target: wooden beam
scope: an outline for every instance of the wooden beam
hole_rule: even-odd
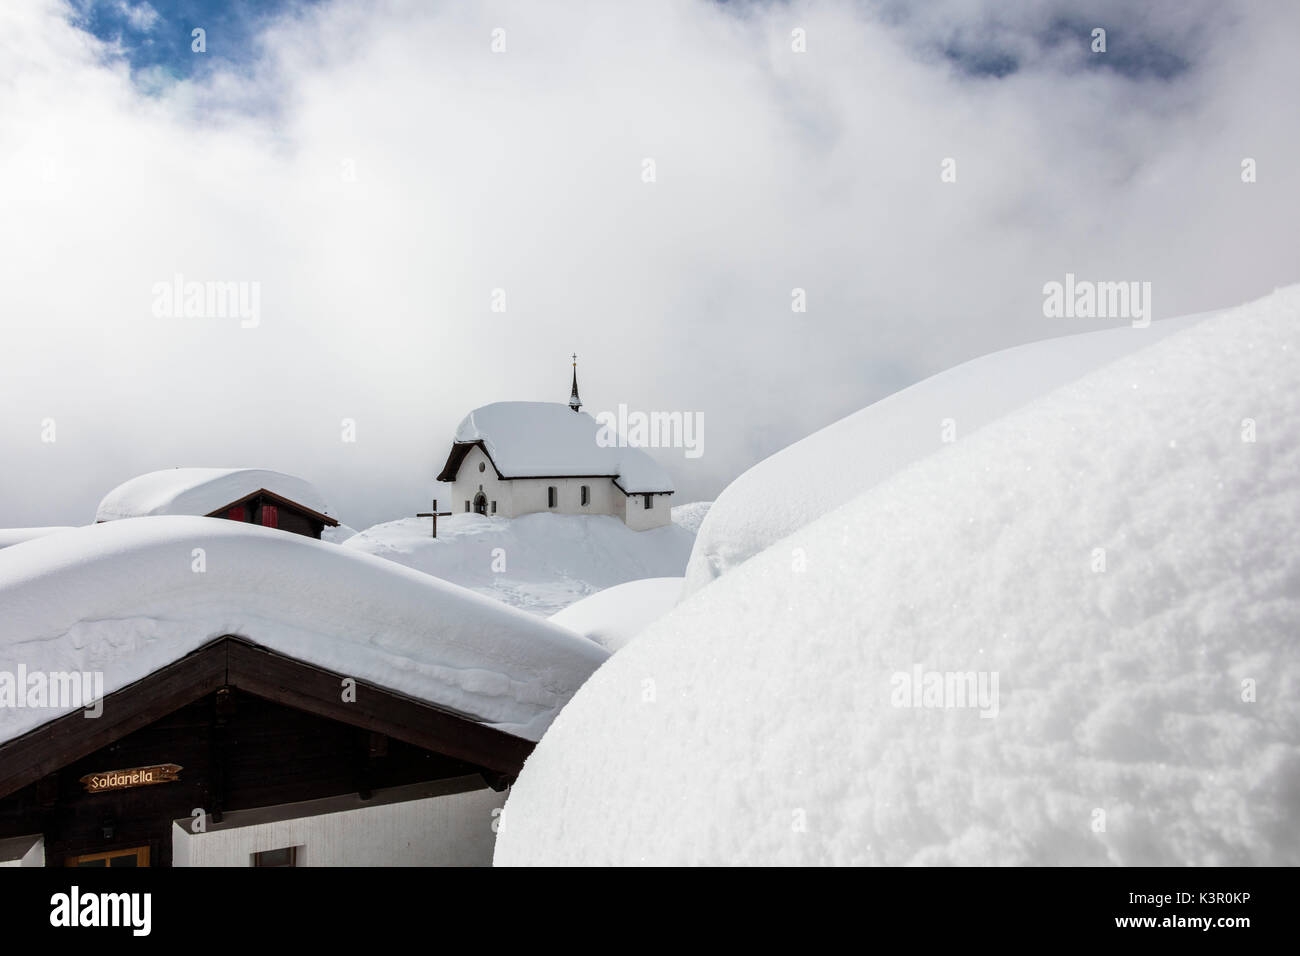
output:
[[[501,781],[514,780],[535,744],[529,741],[481,724],[470,717],[357,680],[355,703],[343,701],[343,676],[276,653],[229,634],[105,697],[102,716],[88,720],[80,710],[53,720],[0,746],[0,797],[4,797],[227,685],[256,696],[376,733],[495,772]]]
[[[0,746],[0,797],[5,796],[119,739],[216,690],[225,681],[226,655],[222,641],[209,644],[134,683],[104,697],[102,714],[97,718],[86,718],[84,710],[78,710],[53,720]]]
[[[208,517],[222,517],[224,512],[233,507],[243,504],[260,495],[273,499],[277,503],[294,509],[330,527],[339,527],[339,522],[329,516],[316,511],[297,502],[263,488],[256,491],[250,493],[204,515]]]

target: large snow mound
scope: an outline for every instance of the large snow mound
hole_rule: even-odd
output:
[[[619,650],[650,624],[667,614],[680,599],[683,583],[682,577],[660,577],[635,580],[608,588],[581,600],[551,616],[550,621],[596,642],[611,652]]]
[[[454,436],[457,443],[481,442],[501,475],[507,478],[569,476],[611,476],[626,493],[673,492],[673,484],[666,471],[642,449],[625,445],[626,437],[607,433],[605,445],[600,442],[602,427],[592,416],[558,403],[526,402],[497,402],[474,410],[462,420]]]
[[[128,519],[63,532],[0,551],[0,671],[102,671],[107,694],[143,677],[222,635],[236,635],[294,658],[436,704],[526,739],[536,740],[563,704],[607,655],[600,647],[559,627],[431,577],[346,548],[245,523],[173,516]],[[0,708],[0,740],[9,739],[60,715],[60,709]]]
[[[374,526],[346,540],[343,547],[373,554],[438,577],[532,613],[547,616],[605,588],[635,579],[682,575],[695,537],[676,524],[633,532],[615,517],[535,513],[512,519],[459,513],[438,520],[438,539],[432,539],[429,519],[401,519]]]
[[[7,548],[24,542],[71,529],[71,526],[45,526],[37,527],[0,529],[0,549]]]
[[[298,477],[262,469],[175,468],[140,475],[118,486],[106,495],[97,509],[96,521],[159,515],[208,515],[221,507],[264,489],[323,515],[330,515],[325,500],[312,484]]]
[[[686,574],[686,594],[690,594],[782,538],[868,489],[907,465],[943,447],[948,436],[962,437],[1049,391],[1207,317],[1209,313],[1154,323],[1144,328],[1124,327],[1050,339],[989,354],[932,376],[824,428],[778,452],[744,472],[721,493],[701,525]]]
[[[495,859],[502,864],[1300,864],[1300,783],[1300,438],[1300,290],[1299,286],[1193,326],[1058,390],[925,459],[761,553],[685,601],[610,659],[569,703],[528,761],[506,807]],[[929,698],[929,681],[946,674],[971,674],[999,693],[984,708],[965,706],[957,691]],[[924,695],[913,696],[908,684],[919,669]]]

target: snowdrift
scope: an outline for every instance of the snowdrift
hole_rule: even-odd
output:
[[[610,516],[589,516],[536,513],[512,519],[460,513],[438,521],[438,539],[431,538],[429,519],[401,519],[374,526],[345,541],[343,547],[373,554],[441,578],[532,613],[549,615],[601,589],[636,579],[682,575],[695,535],[675,524],[638,532],[628,529],[621,520]]]
[[[223,635],[237,635],[294,658],[433,703],[529,740],[536,740],[568,698],[607,655],[599,646],[549,623],[415,571],[346,548],[245,523],[196,517],[160,516],[117,521],[60,532],[0,552],[0,671],[102,671],[106,694],[144,676]],[[55,709],[0,708],[0,740],[12,738],[60,715]]]
[[[1123,327],[1036,342],[984,356],[937,374],[834,423],[770,456],[738,477],[720,494],[700,528],[686,572],[686,594],[692,593],[775,542],[858,495],[909,464],[944,447],[946,420],[958,439],[1038,397],[1112,361],[1205,318],[1209,314],[1166,320],[1143,328]]]
[[[635,580],[606,589],[581,600],[551,616],[550,620],[597,643],[612,653],[624,646],[649,625],[671,611],[680,598],[683,584],[682,577],[660,577]]]
[[[568,704],[530,758],[511,794],[495,852],[498,864],[1049,864],[1200,865],[1300,863],[1300,834],[1292,818],[1300,797],[1300,451],[1300,286],[1206,320],[1067,385],[904,469],[871,490],[772,546],[686,600],[609,660]],[[992,698],[964,697],[947,676],[972,677]]]
[[[74,526],[45,526],[36,527],[0,529],[0,549],[11,547],[24,542],[71,529]]]

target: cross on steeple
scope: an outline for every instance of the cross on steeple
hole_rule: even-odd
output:
[[[573,364],[573,376],[571,394],[569,402],[569,406],[575,413],[579,412],[582,404],[579,397],[578,386],[576,379],[576,353],[572,354]]]

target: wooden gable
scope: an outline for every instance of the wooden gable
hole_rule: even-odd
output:
[[[434,781],[476,777],[499,790],[515,778],[534,744],[437,707],[375,686],[355,681],[355,700],[345,700],[343,676],[267,650],[240,638],[227,635],[105,698],[101,717],[88,719],[82,711],[63,716],[0,746],[0,838],[44,833],[48,861],[126,844],[151,846],[156,866],[170,863],[172,820],[188,818],[196,807],[220,821],[222,813],[351,794],[368,799],[372,791]],[[157,785],[111,787],[125,778],[109,773],[160,767],[179,767]]]
[[[337,527],[340,523],[335,519],[263,488],[242,497],[208,513],[205,517],[219,517],[261,524],[319,539],[324,527]],[[263,519],[263,509],[274,509],[276,516],[274,523]]]

